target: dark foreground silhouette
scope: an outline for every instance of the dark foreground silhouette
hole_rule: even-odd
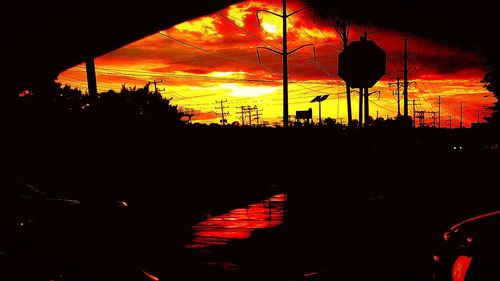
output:
[[[6,134],[11,148],[6,151],[4,171],[7,176],[0,198],[2,232],[0,238],[1,280],[143,280],[147,277],[143,271],[166,280],[429,280],[434,270],[433,252],[437,238],[452,225],[468,217],[500,209],[497,175],[500,161],[500,138],[497,130],[487,128],[455,130],[425,128],[417,129],[386,125],[359,130],[347,130],[339,126],[301,127],[288,129],[206,126],[183,126],[171,104],[146,91],[134,90],[123,95],[101,98],[94,108],[104,108],[106,98],[114,98],[107,111],[74,107],[79,113],[44,107],[18,111],[13,134]],[[195,237],[192,227],[210,216],[216,216],[281,193],[286,194],[286,215],[282,224],[275,227],[255,230],[249,238],[225,245],[207,247],[204,252],[218,261],[230,259],[224,268],[204,263],[184,247]],[[69,98],[61,100],[64,110],[82,101],[67,88]]]
[[[15,169],[8,187],[15,188],[17,179],[27,182],[52,196],[78,200],[78,205],[63,205],[21,198],[14,192],[2,196],[2,215],[10,230],[2,235],[7,255],[2,257],[9,268],[1,274],[12,274],[20,280],[46,280],[38,277],[62,273],[65,280],[141,280],[141,269],[157,273],[161,279],[180,278],[194,281],[210,275],[215,280],[290,280],[311,272],[328,271],[332,279],[361,280],[368,278],[375,280],[420,280],[431,275],[433,238],[439,233],[464,217],[499,208],[497,171],[499,162],[498,138],[485,132],[466,130],[411,130],[337,131],[326,128],[296,128],[287,131],[267,128],[205,127],[166,128],[145,124],[96,125],[53,124],[33,127],[21,126],[12,165]],[[241,266],[238,272],[206,269],[186,254],[184,245],[191,240],[191,226],[201,221],[206,213],[218,214],[265,198],[273,192],[287,192],[287,217],[284,225],[273,229],[258,231],[233,251]],[[33,225],[33,234],[18,225],[26,220]]]

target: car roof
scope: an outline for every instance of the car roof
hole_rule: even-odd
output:
[[[485,223],[487,224],[491,222],[494,223],[499,223],[500,225],[500,210],[499,210],[491,212],[487,213],[486,213],[469,218],[451,227],[450,230],[456,232],[460,228],[465,227],[463,226],[475,225]]]

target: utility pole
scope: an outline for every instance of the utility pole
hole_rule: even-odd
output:
[[[345,17],[338,17],[335,24],[335,28],[338,34],[343,42],[343,46],[345,50],[348,46],[350,27],[351,26],[350,19]],[[346,83],[346,97],[347,105],[348,123],[348,127],[352,126],[352,117],[351,96],[351,92],[350,87],[348,83]]]
[[[337,119],[341,120],[340,121],[340,125],[343,126],[343,119],[345,119],[341,117]]]
[[[337,93],[337,119],[339,119],[340,109],[340,93]]]
[[[398,73],[397,78],[397,101],[398,115],[396,116],[400,117],[401,113],[400,108],[400,77]]]
[[[463,102],[460,102],[460,129],[464,128],[463,127]]]
[[[258,13],[261,12],[266,12],[279,17],[282,18],[282,24],[283,30],[282,35],[283,41],[282,45],[283,45],[281,52],[270,48],[264,47],[257,47],[256,50],[259,62],[261,64],[259,49],[265,49],[280,55],[282,56],[283,82],[283,124],[284,128],[288,128],[289,124],[288,103],[288,56],[300,49],[307,46],[312,46],[314,53],[314,61],[316,61],[316,53],[315,49],[314,44],[306,44],[299,47],[289,52],[288,50],[287,31],[287,19],[297,13],[301,11],[311,7],[304,7],[298,10],[291,13],[292,14],[287,14],[286,0],[282,0],[282,6],[283,14],[281,15],[270,11],[264,10],[257,10],[257,19],[260,27],[260,19]]]
[[[96,74],[95,67],[94,58],[89,58],[85,61],[86,67],[86,71],[88,88],[89,96],[93,98],[96,98],[98,93],[97,86]]]
[[[241,108],[241,113],[240,111],[241,116],[242,126],[246,125],[245,124],[245,117],[244,110],[244,106],[239,107]]]
[[[365,127],[368,127],[369,123],[369,88],[364,88],[364,94],[365,112],[364,111],[365,119]],[[365,31],[362,40],[366,42],[368,39],[368,35],[367,31]]]
[[[247,105],[245,108],[244,106],[244,110],[248,112],[247,113],[249,120],[248,118],[249,124],[249,126],[252,126],[253,114],[253,110],[257,107],[252,108],[251,106]]]
[[[417,110],[416,115],[414,115],[415,120],[416,119],[418,118],[419,120],[419,127],[421,127],[425,126],[425,113],[427,112],[423,111],[418,111]]]
[[[369,92],[369,88],[365,88],[364,90],[365,106],[365,127],[368,127],[370,121],[369,108],[369,96],[371,96],[373,94],[378,93],[380,98],[380,91]]]
[[[282,57],[283,79],[283,102],[284,128],[287,128],[289,124],[288,115],[288,62],[287,57],[288,59],[287,30],[287,11],[286,0],[282,0],[283,8],[282,7],[283,13],[283,31],[282,39],[283,37]]]
[[[359,127],[362,128],[363,124],[363,88],[359,88]]]
[[[318,102],[319,106],[319,124],[322,124],[321,111],[321,101]]]
[[[252,115],[251,108],[248,104],[245,108],[246,114],[248,117],[248,124],[251,128],[252,122]]]
[[[415,99],[412,99],[413,105],[413,116],[414,114],[413,119],[414,127],[416,127],[416,110]]]
[[[400,77],[398,73],[397,78],[397,99],[398,105],[397,103],[398,113],[398,117],[402,116],[401,115],[400,106]]]
[[[396,83],[389,83],[389,86],[396,85],[397,89],[397,108],[398,108],[397,112],[397,117],[399,117],[401,116],[400,103],[400,87],[401,89],[400,82],[400,78],[399,74],[397,74],[396,79]],[[394,92],[393,90],[393,94],[394,96]]]
[[[438,128],[441,128],[441,103],[440,96],[438,96]]]
[[[432,111],[428,112],[428,113],[432,114],[433,118],[433,126],[435,129],[436,125],[436,113],[438,112]]]
[[[416,106],[421,104],[416,104],[415,101],[415,99],[412,99],[413,109],[413,126],[416,127]]]
[[[158,80],[160,81],[154,80],[151,82],[154,84],[155,94],[158,94],[159,92],[158,87],[157,89],[157,84],[159,84],[163,82],[163,80]]]
[[[369,123],[369,88],[365,88],[364,91],[364,97],[365,109],[364,114],[365,118],[364,118],[365,123],[365,127],[368,127]]]
[[[223,110],[228,108],[228,106],[224,106],[224,103],[228,101],[226,100],[219,100],[221,101],[216,101],[217,105],[218,104],[220,103],[220,107],[216,107],[216,109],[220,109],[221,112],[220,115],[222,119],[221,120],[222,125],[225,126],[226,121],[225,116],[225,115],[230,113],[226,112],[228,113],[223,112],[225,111]]]
[[[260,121],[259,123],[261,113],[259,113],[259,108],[256,106],[254,106],[254,108],[256,111],[256,115],[255,119],[257,122],[257,127],[261,126],[260,125]]]
[[[408,57],[407,42],[407,38],[404,38],[404,75],[403,80],[404,78],[403,84],[404,108],[404,117],[408,119]]]

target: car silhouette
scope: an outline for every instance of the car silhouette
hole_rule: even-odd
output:
[[[140,268],[134,268],[130,265],[137,264],[132,255],[128,255],[126,250],[122,248],[125,240],[131,237],[125,233],[128,227],[127,203],[123,201],[102,202],[98,204],[46,193],[27,183],[19,181],[6,186],[2,191],[0,226],[2,230],[0,236],[0,263],[3,269],[0,273],[0,280],[116,280],[119,274],[140,276],[141,272]]]
[[[453,281],[475,281],[500,280],[500,271],[497,270],[500,265],[500,210],[472,217],[461,222],[451,227],[448,231],[444,232],[438,243],[434,257],[435,264],[434,280]]]

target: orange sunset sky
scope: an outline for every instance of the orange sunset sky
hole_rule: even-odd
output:
[[[227,100],[228,122],[239,121],[239,106],[257,106],[262,114],[262,119],[271,123],[278,122],[282,114],[282,98],[281,57],[269,51],[261,50],[262,65],[257,62],[256,47],[263,46],[280,50],[282,46],[281,18],[260,12],[261,26],[259,27],[255,11],[263,8],[281,14],[281,2],[270,0],[253,0],[239,3],[219,12],[176,25],[104,55],[95,59],[99,91],[119,90],[122,85],[143,87],[148,81],[163,80],[158,86],[164,96],[172,99],[173,104],[197,112],[193,120],[206,123],[218,122],[216,100]],[[381,91],[371,96],[370,116],[394,117],[397,113],[395,86],[389,86],[398,73],[402,76],[402,66],[403,38],[407,36],[409,49],[410,80],[416,82],[410,86],[409,98],[417,100],[416,110],[437,111],[437,98],[441,96],[442,126],[448,126],[448,116],[452,117],[452,127],[459,125],[460,103],[463,102],[464,126],[469,127],[471,122],[475,122],[490,113],[486,107],[496,100],[483,87],[481,80],[485,72],[476,54],[461,50],[456,47],[412,35],[373,26],[363,26],[354,24],[351,29],[350,40],[358,40],[363,31],[371,32],[369,39],[373,40],[387,52],[387,74],[370,91]],[[309,9],[288,19],[288,46],[290,50],[304,44],[314,43],[318,62],[314,62],[312,48],[304,48],[289,58],[289,114],[294,115],[296,110],[307,110],[310,106],[316,119],[319,105],[309,103],[315,96],[329,94],[329,98],[322,104],[322,118],[331,117],[346,123],[347,113],[344,82],[337,76],[337,59],[341,44],[330,20],[314,17]],[[81,64],[61,73],[57,81],[86,90],[85,66]],[[303,3],[297,1],[288,3],[288,13],[303,7]],[[357,118],[358,95],[353,93],[353,118]],[[431,114],[427,114],[427,123],[432,124]],[[411,103],[408,110],[413,115]]]

